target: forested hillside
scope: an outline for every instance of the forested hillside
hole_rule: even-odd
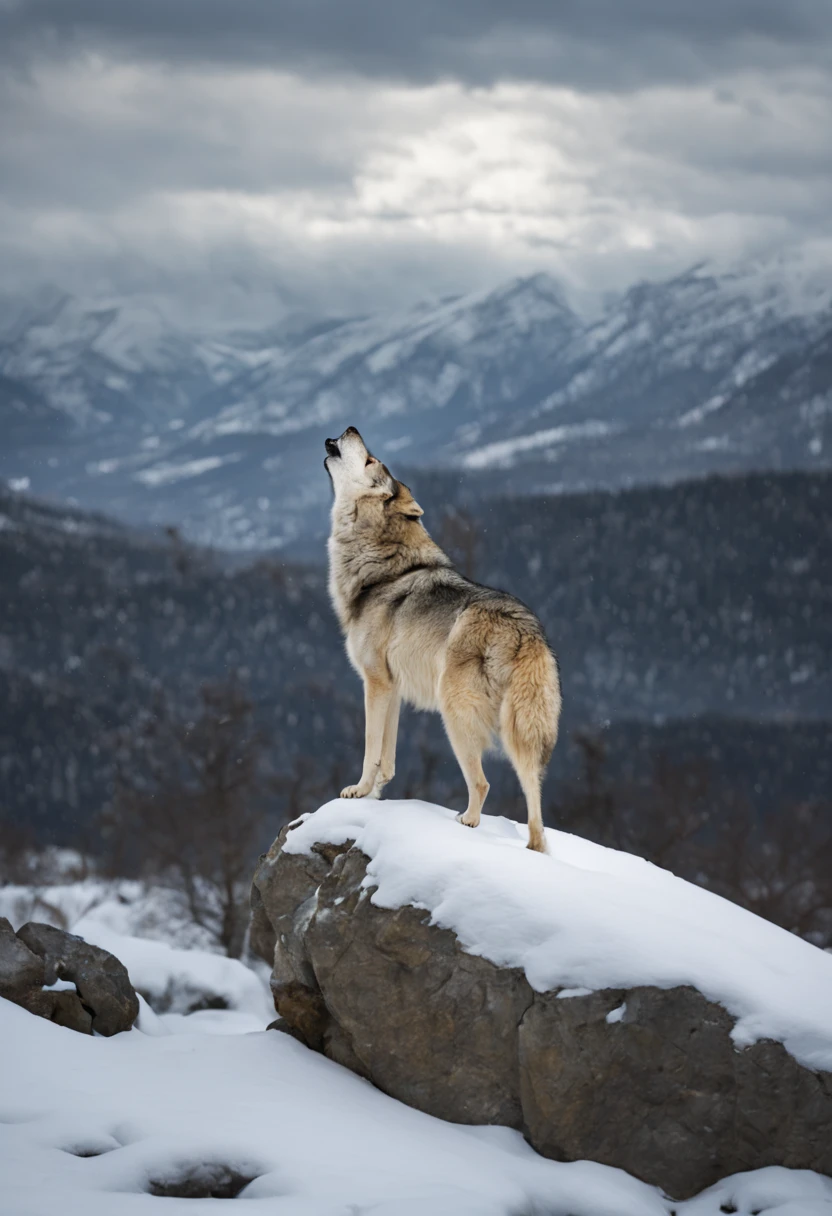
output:
[[[540,613],[561,660],[565,692],[564,739],[551,768],[549,797],[580,778],[586,757],[572,739],[577,731],[602,742],[608,777],[649,785],[657,760],[708,770],[710,786],[737,790],[764,808],[820,796],[829,785],[832,625],[831,479],[827,474],[747,475],[624,492],[464,505],[443,478],[422,476],[414,483],[429,528],[475,578],[511,589]],[[39,837],[69,839],[93,818],[110,793],[116,744],[150,713],[186,722],[198,711],[201,685],[235,680],[250,698],[264,739],[274,819],[338,789],[360,761],[362,728],[360,686],[346,661],[326,594],[323,569],[264,560],[244,567],[184,544],[174,532],[162,543],[93,516],[48,507],[7,492],[0,500],[0,799],[4,813],[33,827]],[[459,780],[437,720],[412,714],[404,719],[396,793],[456,797]],[[508,772],[494,759],[493,799],[515,800]]]

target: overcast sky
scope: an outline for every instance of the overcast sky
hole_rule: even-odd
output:
[[[10,287],[47,279],[83,291],[161,288],[233,309],[244,294],[332,311],[394,306],[544,268],[562,277],[578,301],[590,303],[640,277],[660,277],[706,257],[722,262],[832,237],[832,0],[308,0],[0,0],[0,271]]]

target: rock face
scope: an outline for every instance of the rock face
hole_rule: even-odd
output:
[[[83,1033],[98,1033],[109,1036],[131,1028],[139,1012],[139,1003],[125,967],[109,952],[87,943],[81,938],[48,925],[31,922],[25,925],[15,934],[8,919],[0,918],[0,994],[37,1015]],[[75,989],[50,989],[58,979],[74,983]]]
[[[252,944],[273,965],[272,986],[280,1028],[364,1076],[390,1095],[433,1115],[461,1123],[507,1125],[521,1130],[538,1152],[558,1160],[588,1159],[619,1167],[683,1200],[725,1176],[771,1164],[832,1174],[832,1074],[815,1073],[797,1063],[778,1042],[764,1041],[738,1051],[731,1040],[732,1017],[692,987],[609,990],[574,996],[533,991],[521,970],[503,968],[464,952],[452,932],[430,925],[428,913],[410,907],[388,910],[375,907],[363,882],[368,859],[352,845],[317,845],[310,856],[283,852],[285,828],[257,867],[252,890]]]

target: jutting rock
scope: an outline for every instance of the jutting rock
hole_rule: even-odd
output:
[[[271,981],[280,1029],[365,1077],[387,1093],[416,1108],[456,1123],[506,1125],[520,1130],[535,1149],[554,1160],[591,1160],[621,1168],[681,1200],[736,1172],[777,1165],[832,1173],[832,1074],[801,1065],[780,1042],[764,1039],[739,1049],[731,1038],[735,1018],[691,985],[535,991],[521,968],[501,966],[463,949],[455,933],[432,923],[431,912],[412,906],[380,907],[373,903],[374,884],[366,882],[369,858],[350,839],[338,844],[319,841],[304,853],[284,849],[293,825],[283,830],[256,870],[252,891],[252,945],[273,967]]]

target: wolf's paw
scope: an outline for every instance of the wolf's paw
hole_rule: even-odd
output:
[[[476,828],[479,824],[480,820],[479,815],[475,818],[467,812],[459,814],[456,817],[457,821],[467,827]]]
[[[527,845],[527,849],[541,853],[546,854],[548,853],[548,849],[545,836],[541,835],[539,837],[531,836]]]
[[[371,786],[365,787],[361,785],[353,785],[343,788],[339,796],[344,799],[365,797],[370,794]]]

